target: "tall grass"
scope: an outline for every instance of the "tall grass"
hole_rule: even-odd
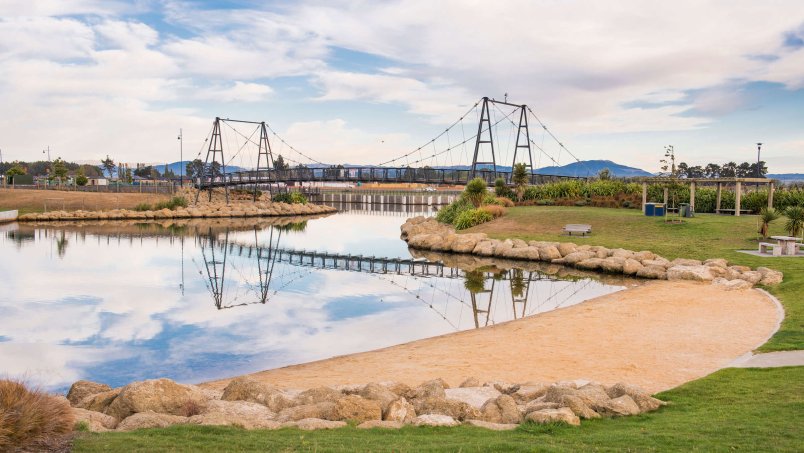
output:
[[[28,451],[50,451],[63,449],[69,441],[75,422],[71,407],[65,400],[61,400],[38,389],[28,389],[23,383],[10,380],[0,380],[0,451],[5,452]]]

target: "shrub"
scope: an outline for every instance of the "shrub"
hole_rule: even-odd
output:
[[[499,218],[505,214],[505,208],[499,205],[493,204],[489,204],[491,205],[486,205],[479,208],[478,209],[491,214],[493,218]]]
[[[184,403],[181,409],[182,415],[187,416],[185,417],[190,417],[201,414],[203,411],[203,409],[199,403],[193,400],[189,400]]]
[[[785,225],[785,229],[789,235],[797,237],[801,235],[802,229],[804,229],[804,207],[798,206],[791,206],[784,211],[788,219]]]
[[[150,204],[144,203],[139,203],[141,204],[137,204],[134,208],[134,211],[147,211],[152,210],[152,206]]]
[[[494,190],[497,197],[508,197],[512,195],[512,192],[505,182],[504,178],[497,178],[495,181],[495,185]]]
[[[621,206],[624,208],[630,208],[632,207],[632,203],[630,201],[626,200],[624,200],[623,202],[622,200]]]
[[[308,201],[305,195],[299,192],[292,192],[291,195],[291,203],[298,204],[307,204]]]
[[[487,189],[486,181],[481,178],[473,178],[466,186],[462,195],[469,200],[475,207],[479,207],[488,192]]]
[[[546,199],[536,200],[536,204],[540,206],[550,206],[555,205],[555,201],[554,200]]]
[[[86,186],[87,183],[88,185],[88,179],[85,175],[81,174],[80,174],[76,176],[75,181],[78,186]]]
[[[771,223],[779,218],[780,214],[776,210],[772,208],[762,208],[760,211],[760,219],[762,223],[759,232],[764,238],[768,238],[768,232],[770,224]]]
[[[458,215],[464,211],[472,209],[472,204],[467,200],[462,198],[455,201],[449,205],[439,210],[436,216],[437,221],[448,224],[453,224]]]
[[[69,441],[69,437],[75,425],[74,417],[69,403],[37,389],[29,390],[22,383],[9,380],[0,380],[0,451],[61,451]]]
[[[493,216],[488,212],[478,209],[470,209],[460,213],[454,221],[453,224],[457,230],[462,230],[493,220]]]
[[[282,192],[280,193],[272,194],[272,201],[275,202],[279,203],[279,202],[291,204],[292,202],[291,194],[286,192]]]
[[[514,207],[514,203],[511,199],[503,197],[499,197],[495,198],[495,204],[505,207]]]

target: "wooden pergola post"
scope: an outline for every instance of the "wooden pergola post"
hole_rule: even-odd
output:
[[[769,185],[768,198],[768,209],[772,209],[773,207],[773,199],[775,187],[775,186],[772,180],[767,184]]]
[[[722,184],[721,182],[717,182],[716,197],[716,206],[715,213],[718,214],[720,213],[721,205],[722,188]]]
[[[690,208],[694,213],[695,209],[695,201],[696,185],[696,181],[692,180],[690,184]]]
[[[664,198],[665,210],[667,207],[669,195],[669,188],[665,187],[664,190]]]
[[[742,188],[741,181],[737,181],[735,185],[735,216],[740,216]]]
[[[642,186],[642,212],[645,213],[646,205],[647,201],[648,187],[648,183],[643,181]]]

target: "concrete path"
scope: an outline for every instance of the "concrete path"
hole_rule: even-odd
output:
[[[732,363],[731,367],[742,368],[756,367],[763,368],[790,366],[804,366],[804,350],[797,350],[793,351],[784,351],[752,355],[741,358]]]

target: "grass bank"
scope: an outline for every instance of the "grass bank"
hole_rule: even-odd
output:
[[[169,196],[161,194],[92,192],[20,189],[0,189],[0,210],[19,210],[20,215],[31,213],[39,213],[44,212],[47,206],[47,211],[60,210],[64,209],[69,211],[82,209],[87,210],[131,209],[142,203],[152,204],[169,200]]]
[[[521,207],[510,209],[505,217],[473,228],[466,232],[484,232],[495,238],[520,238],[526,240],[544,240],[569,241],[581,244],[586,243],[614,248],[620,247],[635,250],[649,250],[671,259],[679,257],[701,259],[720,257],[728,259],[732,263],[754,267],[765,266],[782,271],[785,275],[783,283],[768,290],[783,303],[785,311],[785,318],[779,331],[759,350],[763,352],[804,349],[804,258],[770,258],[757,257],[737,252],[741,249],[755,250],[757,246],[758,216],[726,216],[710,214],[700,214],[680,224],[668,224],[660,219],[643,216],[640,210],[566,207]],[[588,238],[569,237],[561,234],[563,226],[569,223],[583,223],[592,225],[593,234]],[[786,235],[783,229],[784,220],[780,219],[771,224],[770,235]]]

